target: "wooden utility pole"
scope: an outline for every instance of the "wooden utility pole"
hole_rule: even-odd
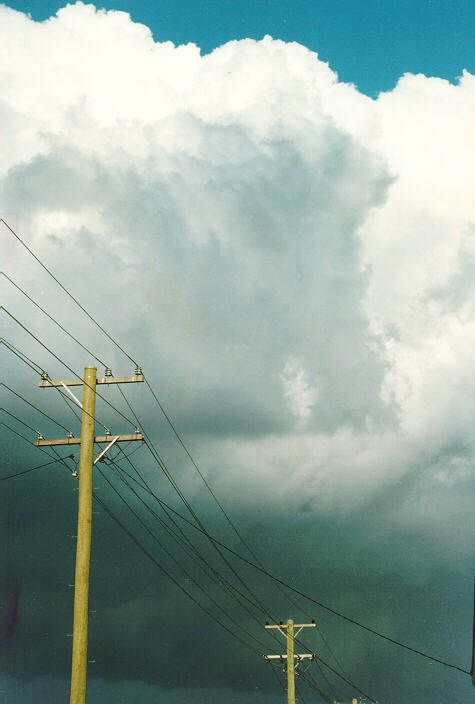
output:
[[[143,436],[138,431],[133,435],[101,436],[95,437],[95,410],[96,384],[143,382],[143,375],[138,367],[135,377],[126,377],[114,378],[108,369],[104,379],[96,379],[96,367],[85,367],[83,380],[60,381],[54,382],[44,377],[39,387],[64,387],[67,391],[82,408],[81,438],[72,437],[48,440],[41,438],[34,443],[37,447],[47,446],[80,444],[78,516],[74,604],[73,643],[70,704],[85,704],[87,684],[89,590],[90,559],[92,520],[93,465],[101,458],[114,443],[135,440],[142,440]],[[83,400],[82,405],[67,387],[83,384]],[[95,443],[109,443],[97,458],[93,460]]]
[[[288,704],[295,704],[295,674],[294,651],[294,625],[293,620],[287,620],[287,682]]]
[[[86,688],[88,641],[89,579],[92,521],[92,469],[94,445],[96,368],[86,367],[84,373],[83,402],[80,453],[77,540],[75,576],[73,639],[71,687],[71,704],[81,704],[86,701]]]
[[[288,704],[295,704],[295,659],[298,663],[304,659],[314,659],[314,654],[310,653],[302,654],[294,654],[294,643],[295,639],[304,627],[316,627],[315,621],[309,624],[294,624],[293,620],[289,619],[286,626],[286,633],[284,630],[284,625],[282,621],[279,625],[270,625],[266,622],[265,629],[278,629],[280,633],[286,637],[287,646],[286,655],[264,655],[266,659],[269,663],[272,659],[287,660],[287,698]],[[298,629],[296,634],[294,628]]]

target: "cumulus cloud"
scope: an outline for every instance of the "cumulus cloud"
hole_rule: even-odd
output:
[[[397,545],[407,530],[422,544],[443,525],[445,544],[464,560],[470,549],[470,523],[462,500],[463,528],[452,512],[473,485],[475,345],[473,270],[475,205],[473,195],[475,77],[465,72],[454,85],[440,79],[405,74],[394,89],[372,100],[338,78],[331,68],[305,47],[272,39],[233,41],[202,57],[197,46],[155,41],[149,29],[122,13],[76,2],[42,24],[0,5],[0,145],[0,212],[91,311],[140,361],[193,448],[205,473],[237,515],[249,516],[263,506],[271,524],[296,512],[323,521],[328,532],[332,514],[351,523],[360,511],[373,511],[372,527]],[[57,291],[3,231],[3,268],[122,374],[128,363]],[[89,361],[3,282],[5,304],[79,369]],[[205,502],[200,487],[159,423],[149,423],[196,502]],[[27,348],[55,377],[63,375],[43,350]],[[145,394],[139,402],[146,419],[155,412]],[[30,343],[13,328],[8,332],[20,347]],[[302,547],[311,539],[311,524],[303,522]],[[368,549],[377,551],[371,535],[360,535]],[[136,593],[121,608],[137,610]]]

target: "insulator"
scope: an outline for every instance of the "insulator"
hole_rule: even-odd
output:
[[[41,378],[43,381],[47,381],[48,380],[48,376],[47,372],[43,371],[42,370]]]
[[[105,430],[105,434],[106,436],[110,436],[111,434],[110,430],[107,427]]]
[[[105,376],[108,377],[112,377],[113,375],[111,370],[108,366],[105,370]]]
[[[135,370],[135,376],[142,376],[143,374],[142,368],[139,366],[137,366]]]

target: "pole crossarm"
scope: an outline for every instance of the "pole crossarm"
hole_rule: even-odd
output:
[[[305,624],[294,624],[294,629],[298,629],[297,632],[294,632],[294,639],[298,636],[303,628],[310,627],[316,627],[316,622]],[[276,629],[280,631],[286,638],[286,633],[283,629],[287,627],[283,624],[278,625],[272,624],[266,624],[265,627],[267,629]]]
[[[138,432],[133,434],[127,434],[115,436],[111,435],[99,436],[94,437],[94,443],[110,443],[112,439],[116,438],[114,442],[125,442],[145,439],[141,433]],[[47,446],[70,445],[74,445],[81,444],[81,438],[75,437],[69,438],[49,439],[40,439],[34,442],[34,445],[38,447]]]
[[[284,660],[282,659],[287,659],[287,654],[269,654],[267,655],[263,655],[263,656],[266,660],[275,659]],[[312,653],[308,653],[304,654],[294,654],[294,659],[300,660],[303,659],[312,659],[312,661],[315,657],[316,656]]]
[[[280,629],[286,628],[286,624],[280,623],[282,624],[267,624],[266,622],[265,628],[268,629],[277,629],[282,630]],[[297,628],[312,627],[316,627],[316,622],[311,622],[313,623],[303,624],[294,624],[294,629]]]
[[[139,383],[144,381],[144,376],[133,376],[131,377],[111,377],[97,378],[96,384],[108,384],[131,383]],[[65,386],[79,386],[84,384],[84,381],[80,379],[75,379],[73,380],[65,380],[59,381],[43,380],[38,383],[39,388]]]

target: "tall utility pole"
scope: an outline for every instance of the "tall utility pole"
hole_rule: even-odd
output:
[[[44,375],[39,387],[63,387],[82,408],[81,438],[70,437],[50,440],[40,439],[35,442],[36,447],[80,444],[78,518],[75,581],[71,687],[70,704],[86,704],[88,643],[89,583],[92,516],[93,465],[102,458],[109,448],[117,442],[142,440],[143,436],[138,431],[133,435],[107,435],[95,437],[95,410],[96,384],[143,382],[142,371],[137,367],[135,377],[113,378],[110,370],[106,370],[106,378],[96,379],[96,367],[85,367],[83,380],[59,381],[51,381]],[[68,387],[83,385],[83,400],[82,405]],[[94,461],[94,443],[107,443],[107,446]]]
[[[287,649],[286,655],[264,655],[266,659],[269,663],[272,659],[287,660],[287,698],[288,704],[295,704],[295,659],[298,663],[304,659],[314,659],[314,654],[309,653],[303,654],[294,654],[294,641],[304,627],[316,627],[315,621],[309,624],[294,624],[293,620],[288,619],[285,633],[284,629],[284,625],[281,621],[279,625],[270,625],[266,622],[265,629],[278,629],[281,634],[286,637]],[[295,634],[295,628],[299,629]]]

